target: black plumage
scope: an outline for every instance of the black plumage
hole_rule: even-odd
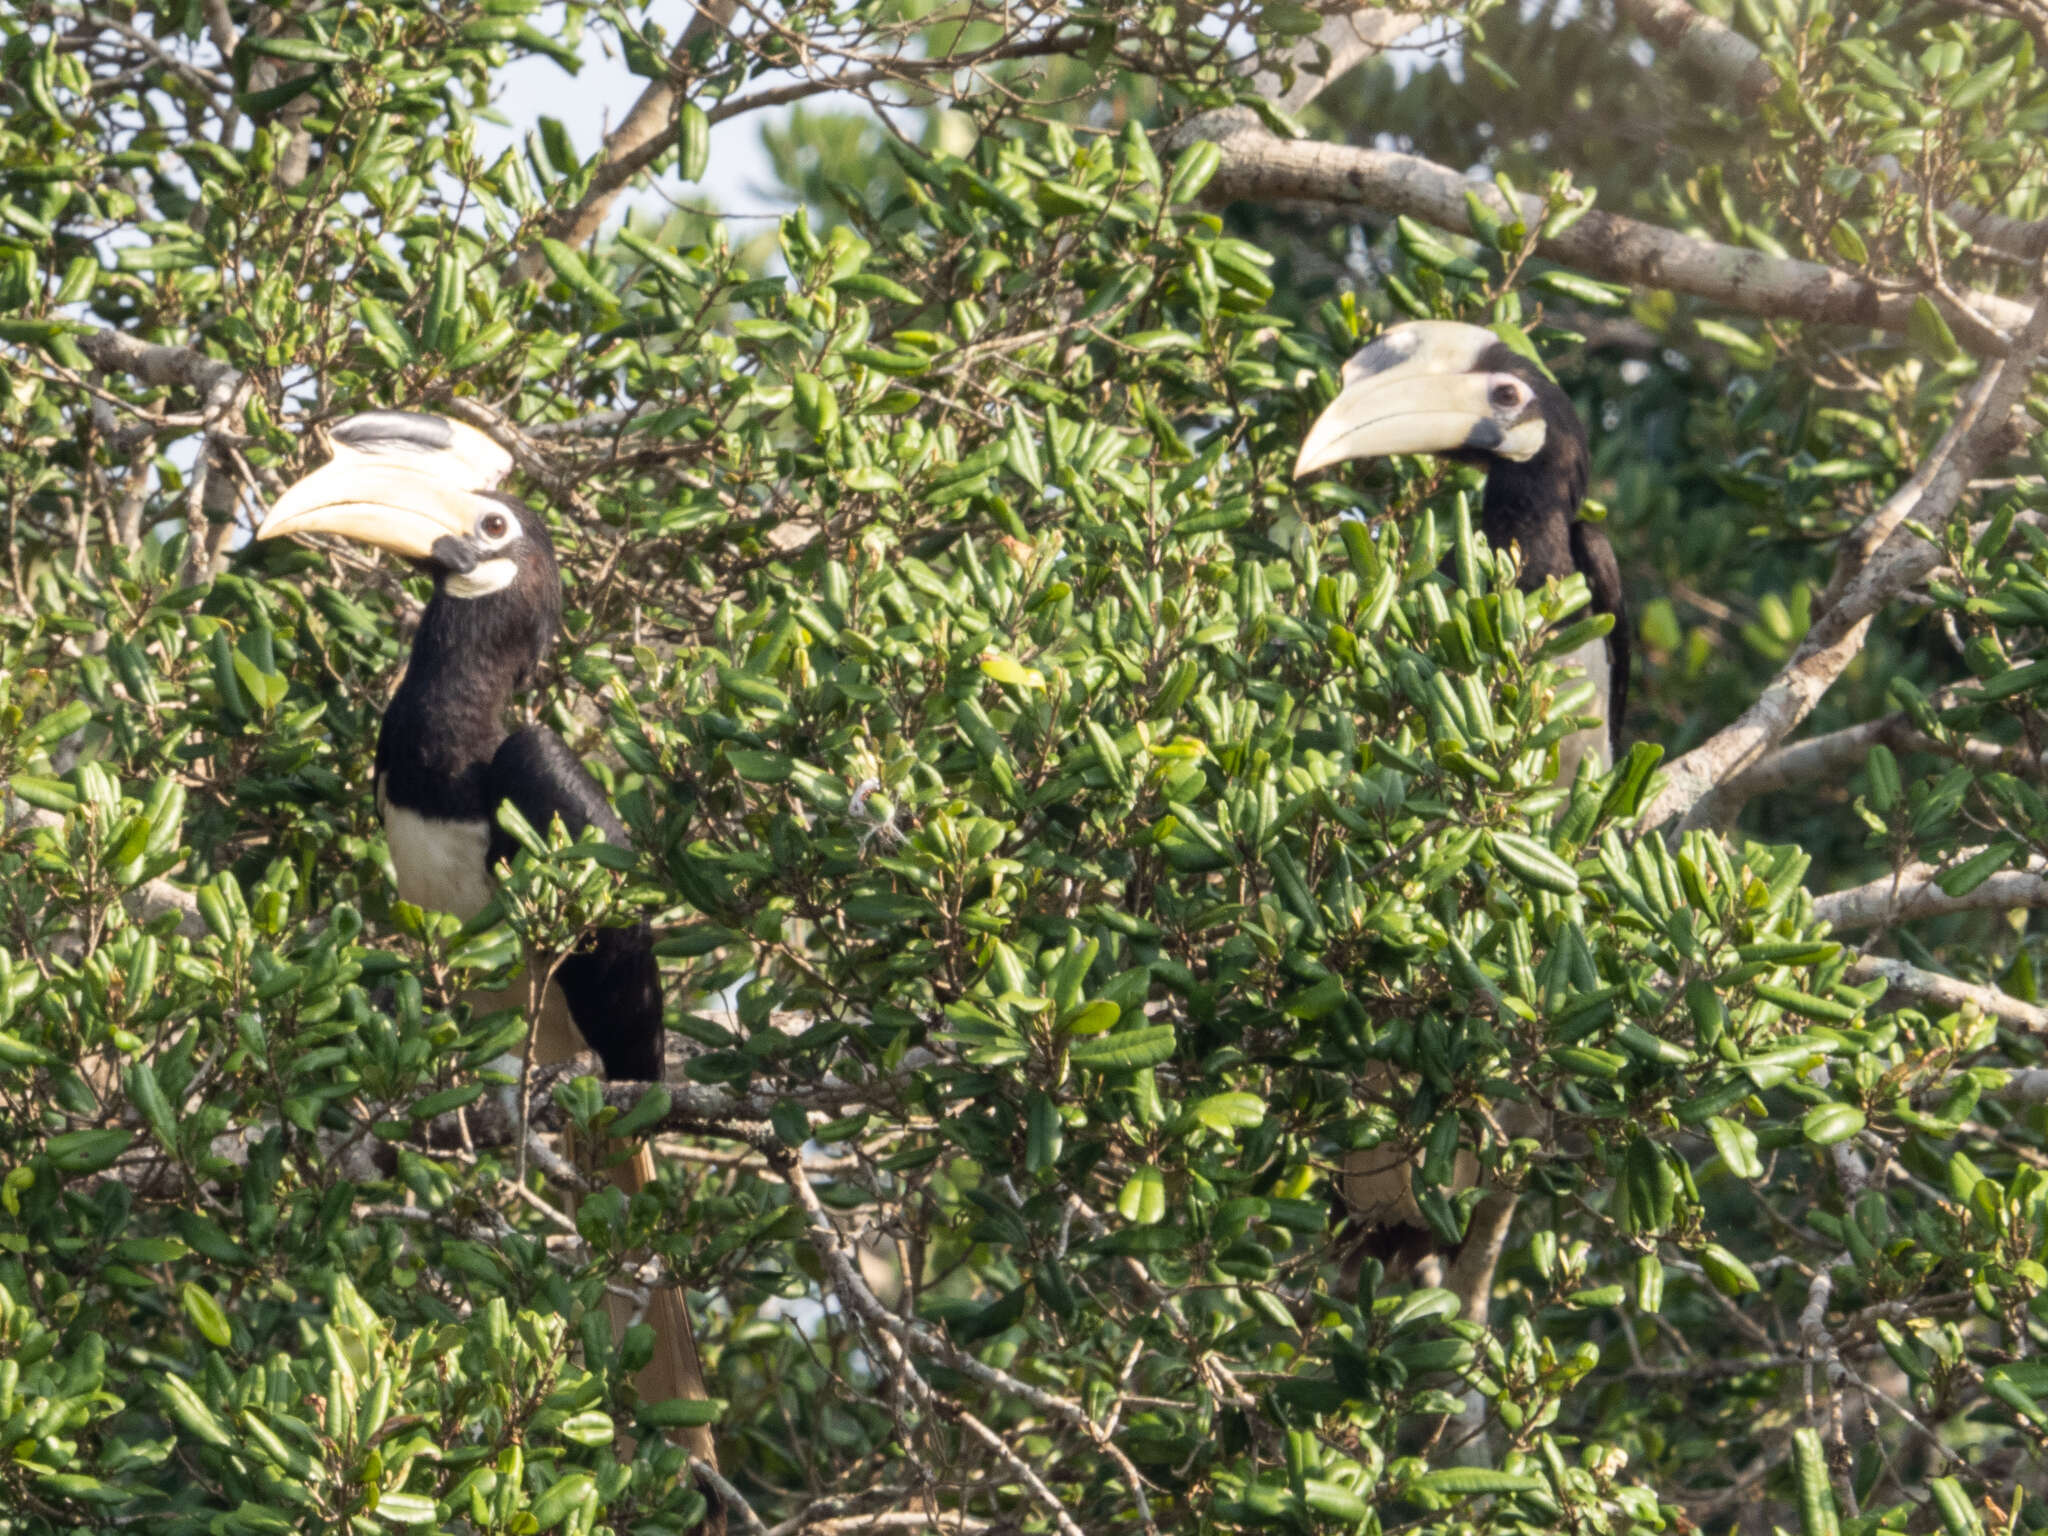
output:
[[[1425,452],[1486,469],[1479,528],[1491,546],[1519,551],[1519,586],[1527,592],[1576,573],[1586,580],[1592,611],[1615,618],[1611,633],[1566,660],[1593,683],[1599,727],[1571,733],[1558,742],[1558,773],[1568,782],[1587,755],[1603,766],[1618,751],[1631,671],[1626,606],[1617,562],[1604,531],[1579,517],[1591,473],[1587,435],[1572,402],[1541,368],[1489,329],[1448,322],[1418,322],[1385,331],[1346,363],[1339,392],[1311,427],[1297,458],[1297,476],[1349,459]],[[1349,1228],[1349,1262],[1375,1256],[1393,1267],[1410,1267],[1440,1245],[1413,1192],[1419,1153],[1393,1142],[1346,1153],[1334,1184]],[[1364,1095],[1399,1100],[1412,1089],[1393,1066],[1376,1062],[1361,1075]],[[1548,1125],[1532,1107],[1504,1100],[1497,1123],[1511,1136],[1546,1134]],[[1455,1189],[1470,1189],[1482,1176],[1478,1157],[1461,1149],[1450,1177]],[[1513,1197],[1496,1190],[1481,1206],[1505,1223]]]
[[[508,733],[504,721],[517,692],[529,684],[555,638],[561,606],[560,579],[551,541],[539,514],[508,497],[492,496],[519,531],[490,554],[515,561],[517,573],[501,590],[460,597],[446,583],[482,565],[476,551],[448,538],[436,545],[436,591],[423,615],[405,676],[381,722],[376,759],[377,795],[389,823],[393,810],[433,822],[484,826],[484,858],[491,871],[513,856],[517,844],[497,823],[497,807],[509,800],[531,826],[544,832],[557,816],[573,838],[594,825],[614,846],[631,847],[630,838],[595,779],[561,738],[545,726],[529,725]],[[662,1074],[662,1002],[651,934],[644,923],[593,932],[558,966],[555,978],[576,1029],[613,1079],[658,1080]],[[437,889],[454,883],[440,871],[408,870],[402,859],[467,847],[452,839],[438,847],[398,836],[391,845],[401,889]]]
[[[1527,461],[1508,460],[1479,445],[1448,456],[1478,463],[1488,471],[1481,506],[1481,531],[1494,548],[1521,548],[1520,585],[1525,592],[1578,572],[1588,583],[1591,611],[1616,619],[1606,641],[1610,672],[1605,711],[1611,751],[1619,752],[1631,667],[1626,606],[1618,564],[1604,529],[1579,518],[1591,474],[1587,433],[1569,397],[1534,365],[1504,343],[1497,342],[1476,360],[1479,370],[1517,375],[1531,390],[1546,424],[1543,447]]]
[[[1487,328],[1432,320],[1395,327],[1376,338],[1346,363],[1340,392],[1312,426],[1297,460],[1297,476],[1344,460],[1400,453],[1430,453],[1487,470],[1479,525],[1491,546],[1519,549],[1523,590],[1578,572],[1587,582],[1592,612],[1614,616],[1614,625],[1597,657],[1585,653],[1573,661],[1595,682],[1603,757],[1618,750],[1631,670],[1626,607],[1618,566],[1604,531],[1580,518],[1591,469],[1586,432],[1568,396],[1538,366]],[[1581,749],[1576,747],[1562,755],[1560,769],[1569,778]]]
[[[531,684],[560,627],[561,575],[545,522],[535,510],[497,491],[512,459],[490,439],[464,424],[412,413],[376,412],[350,418],[331,429],[331,461],[292,486],[273,506],[257,537],[318,533],[355,538],[402,556],[433,575],[434,589],[414,639],[407,671],[382,717],[377,750],[375,791],[401,899],[468,919],[484,908],[515,842],[497,824],[499,808],[508,801],[542,832],[558,817],[573,836],[595,827],[615,846],[631,846],[600,786],[562,739],[541,725],[506,728],[517,694]],[[590,1047],[611,1079],[659,1080],[663,1074],[662,995],[650,930],[641,923],[593,931],[555,967],[550,991],[536,1011],[531,1059],[544,1064]],[[655,1332],[655,1355],[637,1378],[643,1398],[705,1398],[707,1392],[686,1309],[675,1286],[649,1291],[642,1315],[624,1295],[606,1293],[615,1332],[642,1316]],[[568,1150],[630,1197],[658,1177],[648,1143],[622,1149],[604,1140],[578,1148]],[[693,1456],[715,1460],[709,1429],[699,1423],[676,1432]],[[471,999],[483,1008],[523,1002],[523,987]]]

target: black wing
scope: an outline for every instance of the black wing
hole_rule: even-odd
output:
[[[601,1059],[608,1079],[659,1081],[663,1075],[662,995],[650,928],[643,921],[632,926],[596,930],[560,965],[555,976],[579,1033]],[[497,749],[490,766],[489,797],[492,806],[509,799],[535,828],[544,833],[557,816],[573,837],[594,824],[614,846],[631,847],[626,830],[608,803],[602,789],[565,742],[545,727],[529,726],[511,735]],[[517,846],[492,818],[488,858],[493,866],[511,857]]]
[[[1618,564],[1607,536],[1599,527],[1575,520],[1570,527],[1573,564],[1585,576],[1590,592],[1593,612],[1614,615],[1615,623],[1607,639],[1610,664],[1608,722],[1611,751],[1619,757],[1630,675],[1630,649],[1628,619]]]

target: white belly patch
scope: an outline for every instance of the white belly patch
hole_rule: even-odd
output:
[[[384,825],[400,898],[426,910],[450,912],[467,922],[491,900],[495,887],[486,864],[490,829],[488,823],[431,819],[387,802],[382,807]]]
[[[1607,639],[1603,636],[1589,641],[1563,663],[1562,668],[1590,679],[1594,692],[1585,712],[1598,714],[1605,723],[1612,709],[1611,689],[1612,675]],[[1608,726],[1604,723],[1598,727],[1578,732],[1564,738],[1558,744],[1559,757],[1558,784],[1569,786],[1576,777],[1582,760],[1590,759],[1595,770],[1604,773],[1611,765],[1611,739]]]

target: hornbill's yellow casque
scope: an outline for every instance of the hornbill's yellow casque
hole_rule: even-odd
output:
[[[1617,562],[1604,532],[1578,519],[1590,469],[1586,432],[1569,398],[1535,366],[1486,328],[1450,322],[1418,322],[1391,328],[1346,362],[1340,392],[1311,428],[1297,458],[1296,477],[1342,460],[1407,453],[1430,453],[1487,468],[1480,529],[1494,548],[1519,547],[1524,591],[1577,571],[1587,580],[1593,612],[1614,615],[1612,631],[1584,648],[1570,663],[1594,684],[1593,712],[1603,723],[1560,742],[1559,778],[1570,781],[1586,757],[1601,771],[1611,765],[1626,703],[1630,662],[1624,602]],[[1362,1233],[1362,1251],[1395,1263],[1412,1262],[1434,1245],[1411,1185],[1416,1156],[1390,1144],[1348,1154],[1338,1184]],[[1525,1106],[1507,1105],[1502,1120],[1513,1135],[1539,1129]],[[1479,1175],[1476,1157],[1461,1151],[1453,1181],[1468,1189]],[[1374,1074],[1381,1089],[1392,1084],[1390,1069]]]
[[[473,427],[426,414],[372,411],[331,427],[332,459],[284,493],[257,531],[258,539],[313,533],[336,534],[394,552],[431,572],[434,584],[404,676],[381,721],[374,787],[401,899],[469,920],[491,900],[497,866],[516,846],[497,824],[496,809],[508,800],[541,831],[557,816],[573,836],[594,825],[616,846],[630,841],[599,786],[562,739],[541,725],[506,731],[504,714],[553,643],[561,613],[561,582],[551,539],[539,513],[495,489],[513,465],[509,455]],[[662,996],[650,931],[643,925],[598,930],[557,967],[535,1031],[534,1060],[542,1064],[594,1049],[609,1079],[658,1080],[663,1076]],[[645,1317],[657,1336],[655,1356],[638,1379],[646,1399],[707,1396],[685,1306],[677,1289],[655,1291]],[[650,1149],[644,1143],[606,1174],[628,1196],[655,1178]],[[480,1007],[525,1006],[527,988],[518,983],[507,993],[471,997]],[[711,1459],[710,1432],[699,1427],[685,1439],[692,1454]],[[630,1320],[630,1308],[613,1297],[614,1326]]]

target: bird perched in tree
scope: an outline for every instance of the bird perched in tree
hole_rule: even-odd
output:
[[[331,426],[332,458],[279,497],[255,536],[334,534],[396,553],[431,575],[434,583],[404,675],[380,722],[374,790],[402,900],[469,920],[492,899],[498,863],[511,857],[516,844],[498,825],[497,810],[506,800],[543,832],[557,816],[573,837],[594,826],[614,845],[629,846],[628,835],[593,777],[561,738],[540,724],[507,730],[506,713],[554,643],[562,607],[561,579],[552,542],[541,514],[497,489],[513,462],[495,442],[468,425],[425,414],[371,411]],[[593,1049],[608,1079],[659,1080],[663,1075],[662,995],[650,931],[642,925],[596,930],[557,966],[535,1025],[532,1060],[543,1064]],[[654,1291],[645,1317],[656,1333],[656,1353],[637,1381],[647,1400],[708,1396],[683,1300],[673,1287]],[[650,1149],[644,1142],[623,1162],[610,1157],[606,1176],[629,1196],[656,1177]],[[517,981],[507,992],[470,996],[478,1009],[526,1005],[527,988]],[[692,1455],[712,1459],[709,1431],[698,1426],[684,1440]],[[611,1297],[615,1328],[631,1321],[631,1305]]]
[[[1391,327],[1346,362],[1339,393],[1312,426],[1297,456],[1296,477],[1344,460],[1426,452],[1487,469],[1480,526],[1490,546],[1520,551],[1520,585],[1525,592],[1576,572],[1585,577],[1593,610],[1616,620],[1609,634],[1588,643],[1568,664],[1593,682],[1596,725],[1559,742],[1559,778],[1570,782],[1585,759],[1602,772],[1611,765],[1626,704],[1630,664],[1624,600],[1617,562],[1604,532],[1578,519],[1590,472],[1587,434],[1570,400],[1539,368],[1491,331],[1474,325],[1429,321]],[[1411,1264],[1434,1247],[1434,1236],[1414,1196],[1411,1176],[1419,1157],[1392,1143],[1349,1153],[1338,1179],[1339,1191],[1361,1234],[1361,1251],[1398,1265]],[[1526,1106],[1508,1105],[1500,1119],[1512,1135],[1541,1128]],[[1479,1175],[1477,1157],[1461,1149],[1452,1179],[1455,1188],[1470,1188]],[[1480,1210],[1503,1233],[1513,1199],[1498,1192]],[[1380,1067],[1368,1074],[1370,1090],[1385,1093],[1397,1082],[1392,1068]],[[1484,1290],[1493,1262],[1472,1282]]]
[[[1624,599],[1617,562],[1604,531],[1578,519],[1591,468],[1586,432],[1569,398],[1542,370],[1486,328],[1454,322],[1425,321],[1390,328],[1345,363],[1340,392],[1314,423],[1298,454],[1295,477],[1346,460],[1425,452],[1487,469],[1480,528],[1492,547],[1520,549],[1522,590],[1577,572],[1586,578],[1593,613],[1614,615],[1613,630],[1588,644],[1569,664],[1595,684],[1592,710],[1604,723],[1560,743],[1559,778],[1569,782],[1586,756],[1602,770],[1611,765],[1626,704],[1630,666]]]

